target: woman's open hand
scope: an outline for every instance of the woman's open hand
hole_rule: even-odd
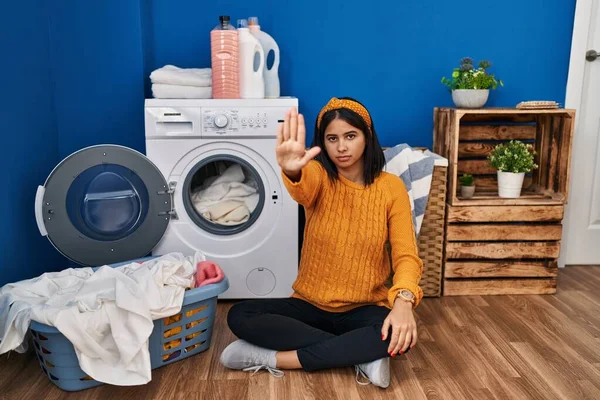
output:
[[[277,162],[287,176],[293,177],[299,175],[303,167],[307,165],[309,161],[318,155],[321,149],[318,146],[306,151],[305,141],[306,131],[303,114],[298,114],[297,109],[294,107],[286,113],[284,122],[279,124],[277,135],[277,144],[276,148]]]

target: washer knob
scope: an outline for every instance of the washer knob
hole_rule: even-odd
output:
[[[215,126],[219,128],[223,128],[227,126],[229,122],[229,120],[227,116],[223,114],[220,114],[215,116],[213,122]]]

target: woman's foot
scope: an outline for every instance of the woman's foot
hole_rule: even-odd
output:
[[[360,385],[367,385],[371,383],[382,388],[387,388],[390,383],[390,359],[386,357],[367,363],[360,364],[355,366],[356,372],[357,373],[356,380]],[[358,378],[360,374],[370,382],[360,382]]]
[[[282,371],[276,368],[276,351],[256,346],[249,343],[243,340],[237,340],[226,347],[220,358],[220,362],[227,368],[248,371],[252,371],[256,372],[262,369],[266,370],[276,377],[281,377],[284,375]]]

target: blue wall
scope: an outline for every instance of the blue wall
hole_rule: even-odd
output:
[[[138,0],[119,1],[115,0],[94,2],[75,0],[62,0],[60,9],[52,7],[49,28],[53,74],[56,85],[54,98],[58,131],[59,154],[61,158],[87,146],[105,143],[114,143],[130,147],[140,151],[144,151],[144,88],[140,4]]]
[[[55,268],[62,259],[37,231],[34,215],[34,199],[37,186],[43,182],[58,160],[58,142],[53,100],[54,83],[52,78],[49,57],[48,10],[41,1],[23,1],[6,4],[0,14],[0,52],[3,60],[0,64],[0,75],[2,79],[2,91],[0,109],[3,142],[1,146],[0,169],[1,186],[3,192],[0,196],[0,207],[2,214],[0,236],[0,285],[42,273],[48,268]]]
[[[185,67],[210,67],[209,35],[220,14],[229,14],[232,21],[258,15],[262,29],[271,34],[279,44],[282,53],[281,78],[282,95],[297,96],[311,129],[319,109],[333,96],[352,96],[366,104],[373,116],[380,140],[388,146],[404,142],[417,146],[431,146],[433,106],[452,106],[450,94],[440,82],[442,76],[448,76],[462,57],[487,58],[493,63],[492,71],[505,81],[505,87],[491,93],[488,106],[514,106],[522,100],[547,99],[564,103],[575,0],[511,0],[495,1],[465,0],[458,2],[434,0],[377,1],[366,5],[364,1],[303,0],[302,5],[270,0],[248,2],[230,1],[199,2],[195,0],[164,1],[153,0],[150,7],[152,14],[147,46],[153,50],[146,68],[157,68],[169,63]]]
[[[307,0],[292,7],[276,0],[200,2],[196,0],[62,1],[60,9],[48,0],[31,0],[6,4],[0,18],[3,89],[0,111],[3,123],[4,153],[0,160],[0,173],[6,195],[0,196],[4,219],[0,233],[0,285],[62,268],[68,264],[37,231],[33,211],[34,192],[61,159],[81,147],[103,143],[116,143],[144,151],[143,100],[150,95],[149,72],[168,63],[186,67],[210,67],[209,34],[221,14],[231,15],[232,20],[258,15],[263,29],[273,35],[282,49],[281,80],[282,94],[296,96],[311,127],[321,106],[332,96],[353,96],[365,103],[371,112],[383,145],[405,142],[415,146],[432,146],[432,107],[452,105],[450,95],[440,82],[464,56],[491,59],[494,71],[507,85],[491,94],[488,106],[512,106],[525,99],[549,99],[564,102],[575,0],[510,0],[487,2],[472,0],[457,2],[414,0],[373,2],[368,6],[358,0],[337,1]]]
[[[0,198],[3,215],[0,237],[0,286],[6,283],[33,277],[47,271],[57,271],[73,265],[59,254],[49,242],[39,234],[34,217],[34,197],[37,186],[43,183],[56,164],[77,149],[101,143],[117,143],[144,152],[143,87],[144,83],[140,7],[139,1],[82,2],[77,0],[62,0],[60,9],[48,0],[31,0],[7,4],[0,15],[0,51],[4,58],[0,66],[3,78],[1,106],[3,137],[8,140],[8,146],[3,145],[4,153],[0,160],[0,172],[5,193]]]

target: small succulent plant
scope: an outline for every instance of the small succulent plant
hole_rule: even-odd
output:
[[[462,186],[473,186],[474,182],[473,177],[471,174],[463,174],[459,179],[460,182]]]

